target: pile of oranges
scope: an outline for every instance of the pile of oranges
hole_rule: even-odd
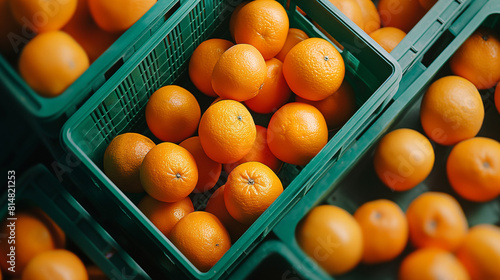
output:
[[[372,0],[328,0],[355,24],[365,32],[389,53],[397,46],[406,35],[425,14],[438,0],[381,0],[377,2],[377,6]]]
[[[55,97],[59,95],[81,75],[90,65],[95,60],[127,29],[131,26],[155,4],[156,0],[101,1],[95,0],[41,1],[33,0],[0,0],[0,17],[2,21],[0,28],[0,52],[7,57],[17,59],[18,68],[21,76],[36,93],[44,97]]]
[[[364,203],[352,215],[344,209],[331,205],[323,205],[313,208],[300,222],[296,230],[297,241],[303,250],[313,258],[331,275],[340,275],[352,270],[360,263],[370,265],[388,262],[400,256],[407,247],[412,251],[403,258],[399,266],[398,279],[500,279],[500,227],[489,224],[469,225],[461,205],[455,197],[447,193],[434,191],[427,191],[414,198],[404,213],[396,202],[384,198]],[[495,104],[489,113],[500,113],[500,36],[493,30],[480,26],[450,58],[447,65],[453,75],[446,75],[434,81],[426,90],[420,102],[420,122],[424,133],[408,128],[398,128],[384,135],[376,146],[373,156],[373,165],[375,172],[382,183],[393,191],[402,193],[414,188],[425,180],[434,169],[434,164],[439,160],[445,168],[441,175],[449,182],[450,192],[471,205],[478,205],[498,199],[500,192],[500,143],[494,139],[477,135],[482,128],[485,117],[485,106],[482,94],[494,94]],[[445,158],[436,158],[435,149],[448,150]]]
[[[15,243],[7,240],[12,240],[4,238],[5,242],[0,242],[0,279],[2,279],[2,271],[5,279],[21,279],[25,280],[32,279],[42,280],[57,279],[72,279],[77,280],[98,279],[105,279],[106,277],[98,267],[93,264],[88,264],[68,247],[66,243],[66,235],[56,223],[44,212],[38,208],[26,208],[17,212],[15,224]],[[3,220],[0,234],[7,236],[12,235],[9,225],[12,221]],[[9,257],[15,253],[15,261],[11,263]],[[12,251],[11,246],[16,248]]]
[[[158,89],[151,95],[145,108],[146,123],[158,144],[144,135],[130,132],[116,136],[107,147],[103,159],[103,170],[110,180],[124,192],[146,193],[137,207],[200,271],[208,271],[246,230],[276,199],[283,191],[283,185],[277,174],[285,163],[304,167],[327,144],[329,131],[339,129],[356,111],[354,91],[345,80],[345,66],[341,54],[329,41],[318,38],[311,38],[302,30],[290,28],[287,12],[277,1],[266,1],[245,2],[236,7],[231,17],[229,27],[231,39],[211,38],[201,43],[194,51],[189,61],[188,74],[192,83],[200,91],[193,93],[178,85],[167,85]],[[195,210],[192,193],[205,193],[210,196],[203,211]],[[196,96],[213,98],[213,102],[203,111]],[[263,116],[264,123],[255,124],[255,116]]]

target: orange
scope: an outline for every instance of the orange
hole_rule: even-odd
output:
[[[188,214],[194,211],[194,207],[192,202],[190,198],[186,197],[176,202],[171,203],[159,201],[148,195],[145,195],[137,205],[139,209],[165,236],[169,236],[172,229],[178,221]]]
[[[235,39],[234,38],[235,25],[238,15],[238,14],[242,7],[246,5],[250,1],[243,1],[235,7],[231,14],[230,20],[229,23],[229,28],[231,36],[231,38]]]
[[[415,24],[423,17],[426,11],[419,3],[419,1],[413,0],[380,0],[377,7],[380,17],[382,26],[389,27],[395,27],[407,33],[412,29]]]
[[[71,18],[75,12],[77,7],[77,0],[64,0],[66,1],[54,0],[39,1],[37,0],[10,0],[10,7],[14,17],[21,26],[26,26],[34,32],[39,33],[50,31],[55,31],[61,29]]]
[[[35,216],[26,212],[20,212],[15,214],[17,219],[14,223],[15,230],[12,226],[12,221],[4,220],[2,224],[1,231],[3,235],[2,242],[0,242],[0,265],[3,271],[13,276],[20,276],[22,272],[32,258],[41,253],[47,251],[52,250],[57,248],[57,239],[52,233],[50,227]],[[13,260],[15,267],[15,273],[12,273],[8,268],[12,265],[7,262]],[[15,244],[10,244],[7,241],[10,236],[15,236]],[[13,253],[9,248],[13,245],[15,246],[15,250]]]
[[[211,84],[213,68],[222,54],[234,44],[228,40],[213,38],[205,41],[198,45],[191,56],[188,68],[190,78],[194,85],[204,94],[215,98],[217,95],[213,89]]]
[[[392,260],[401,254],[406,246],[408,238],[408,224],[405,215],[399,206],[395,203],[386,199],[380,199],[372,201],[366,202],[357,209],[353,216],[359,224],[363,233],[363,251],[362,262],[366,264],[373,264],[385,262]]]
[[[479,89],[487,89],[495,86],[500,80],[500,37],[498,33],[491,29],[480,27],[466,40],[452,56],[449,61],[452,72],[469,80]]]
[[[333,5],[339,9],[341,13],[342,13],[348,18],[355,24],[363,30],[365,22],[361,8],[356,0],[329,0]]]
[[[109,278],[99,267],[93,264],[89,265],[87,265],[86,268],[89,280],[108,280]]]
[[[284,45],[280,51],[280,52],[274,57],[278,59],[282,62],[284,61],[286,56],[290,50],[294,46],[298,43],[304,40],[309,38],[309,36],[303,31],[299,29],[295,28],[289,28],[286,40],[285,41]]]
[[[456,76],[446,76],[435,81],[430,85],[423,97],[420,110],[420,118],[424,131],[429,138],[439,144],[444,145],[453,145],[463,140],[474,137],[479,131],[482,125],[484,117],[484,109],[482,100],[478,91],[474,85],[466,79]]]
[[[399,29],[394,27],[383,27],[369,34],[370,37],[389,53],[403,40],[406,35],[406,33]]]
[[[475,137],[461,142],[454,146],[447,160],[447,173],[449,182],[455,191],[462,197],[468,200],[479,202],[483,202],[491,200],[500,195],[500,143],[493,139],[482,137]]]
[[[202,211],[196,211],[187,215],[175,225],[169,237],[170,241],[183,253],[186,258],[190,260],[193,265],[203,272],[210,270],[231,246],[231,240],[227,231],[217,217],[210,213]]]
[[[399,268],[398,280],[438,280],[442,279],[465,280],[470,279],[468,274],[464,267],[453,254],[442,249],[436,248],[423,248],[412,252],[403,260]]]
[[[225,227],[230,235],[231,239],[233,243],[247,230],[248,226],[241,223],[234,219],[229,213],[225,205],[224,199],[224,195],[225,185],[222,185],[211,195],[206,205],[205,211],[211,213],[217,217],[222,223]]]
[[[279,60],[275,58],[272,58],[266,61],[267,70],[267,74],[265,78],[264,83],[258,95],[244,102],[247,107],[254,112],[264,114],[273,113],[288,101],[292,93],[283,75],[283,63]]]
[[[13,16],[10,9],[10,0],[0,0],[0,18],[2,18],[2,23],[0,26],[0,52],[5,56],[12,54],[14,54],[19,50],[19,46],[15,46],[13,39],[18,37],[22,32],[21,28]]]
[[[265,60],[256,48],[248,44],[237,44],[226,50],[220,57],[213,69],[211,82],[213,89],[217,95],[224,99],[233,99],[239,101],[244,101],[255,97],[259,92],[263,85],[267,72]]]
[[[76,12],[68,23],[63,27],[63,31],[67,32],[71,36],[80,44],[87,54],[91,63],[94,61],[116,41],[119,37],[120,33],[110,33],[103,30],[97,26],[90,13],[88,5],[88,0],[79,0]]]
[[[143,160],[146,155],[156,144],[147,137],[137,133],[125,133],[116,136],[109,144],[104,152],[103,161],[103,171],[114,184],[124,192],[129,192],[136,193],[144,191],[144,190],[141,184],[139,172]]]
[[[353,269],[361,260],[363,252],[363,237],[361,228],[353,216],[343,209],[332,205],[321,205],[313,208],[298,224],[295,233],[297,242],[304,252],[316,261],[325,271],[331,275],[341,275]]]
[[[58,248],[62,248],[66,246],[66,234],[52,218],[40,208],[31,208],[27,210],[26,209],[26,213],[36,218],[40,221],[45,224],[45,225],[49,230],[54,240],[55,247]]]
[[[179,145],[189,151],[193,156],[196,162],[198,170],[198,181],[194,191],[201,192],[205,192],[213,188],[216,184],[220,176],[222,168],[222,165],[208,157],[203,149],[199,136],[194,136],[183,141]]]
[[[258,162],[246,162],[235,167],[229,175],[225,186],[224,197],[225,204],[230,215],[239,222],[246,225],[251,225],[276,199],[283,191],[283,187],[281,182],[277,175],[268,167],[262,163]]]
[[[430,10],[433,6],[438,0],[419,0],[420,5],[427,10]]]
[[[481,224],[470,228],[469,232],[456,252],[457,257],[465,267],[469,273],[472,280],[489,279],[500,279],[500,227],[488,224]]]
[[[33,258],[28,264],[22,274],[22,280],[88,280],[88,274],[85,265],[79,257],[70,251],[63,249],[59,249],[57,250],[52,250],[41,253]]]
[[[283,74],[291,90],[296,94],[306,99],[317,101],[325,98],[337,91],[343,81],[345,73],[345,65],[342,57],[335,47],[326,40],[319,38],[309,38],[295,45],[288,53],[283,64]]]
[[[145,115],[148,126],[152,133],[158,138],[163,141],[178,143],[194,134],[198,126],[201,115],[201,110],[197,99],[187,90],[182,87],[175,85],[167,85],[156,90],[150,97],[146,106]]]
[[[362,16],[364,20],[364,26],[359,26],[368,34],[369,34],[376,30],[380,28],[380,17],[377,8],[374,3],[370,0],[355,0],[359,6],[360,7]]]
[[[110,32],[121,32],[126,30],[130,27],[144,15],[157,1],[155,0],[109,0],[105,1],[95,0],[88,0],[89,8],[94,19],[98,26],[104,30]]]
[[[83,48],[70,36],[66,33],[61,31],[50,31],[38,35],[28,42],[20,54],[19,63],[19,70],[22,77],[31,88],[40,95],[44,97],[54,97],[59,95],[81,75],[89,66],[89,59]]]
[[[313,157],[317,155],[320,151],[328,142],[328,130],[326,122],[320,111],[313,106],[305,103],[297,102],[292,102],[284,105],[276,112],[272,116],[268,126],[267,141],[269,147],[272,153],[279,159],[284,162],[296,165],[306,165]]]
[[[152,148],[144,159],[140,169],[140,179],[145,190],[149,195],[158,200],[166,202],[175,202],[181,200],[186,197],[192,192],[196,185],[198,180],[198,171],[194,157],[184,148],[176,144],[168,142],[164,142]]]
[[[424,192],[412,201],[407,209],[406,214],[409,226],[410,238],[413,245],[418,248],[427,247],[435,247],[454,252],[464,239],[468,230],[467,220],[463,211],[456,199],[446,193],[434,192]]]
[[[381,181],[388,187],[396,191],[405,191],[414,187],[427,178],[433,167],[435,159],[435,154],[431,143],[426,137],[417,131],[411,129],[403,128],[388,132],[379,142],[376,148],[374,158],[374,167],[377,174]]]
[[[269,167],[273,172],[278,173],[283,163],[271,152],[267,143],[267,129],[259,125],[256,125],[256,138],[252,147],[252,148],[243,158],[236,162],[224,165],[224,169],[228,175],[236,166],[237,166],[243,163],[248,162],[254,161],[262,163]]]
[[[494,99],[496,107],[498,112],[500,113],[500,81],[499,84],[497,84],[494,95]]]
[[[249,44],[254,46],[262,55],[266,60],[271,58],[278,54],[282,48],[286,40],[289,27],[289,20],[285,9],[278,1],[251,1],[239,10],[234,25],[234,37],[237,44]]]
[[[331,130],[339,129],[353,116],[357,109],[355,96],[355,92],[349,83],[345,80],[344,80],[338,90],[324,99],[317,101],[311,101],[298,96],[294,99],[298,102],[306,103],[314,106],[321,112],[325,119],[328,129]]]
[[[256,130],[253,118],[247,108],[237,101],[231,100],[222,100],[213,104],[206,110],[201,119],[198,131],[202,146],[206,154],[213,160],[220,163],[230,163],[238,161],[242,158],[252,149],[256,136]]]

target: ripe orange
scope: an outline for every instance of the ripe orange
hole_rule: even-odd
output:
[[[313,106],[305,103],[296,102],[286,104],[273,114],[268,126],[267,141],[269,147],[272,153],[279,159],[284,162],[296,165],[306,165],[313,157],[317,155],[320,151],[328,142],[328,130],[326,122],[320,111]]]
[[[353,116],[357,109],[356,105],[355,92],[349,83],[345,79],[338,90],[326,98],[318,101],[311,101],[298,96],[294,99],[298,102],[306,103],[314,106],[321,112],[325,119],[328,129],[331,130],[339,129]]]
[[[428,10],[430,10],[433,6],[438,0],[419,0],[420,5],[425,9]]]
[[[230,215],[242,224],[249,225],[253,223],[276,199],[283,191],[283,187],[281,182],[277,175],[267,166],[258,162],[246,162],[235,167],[229,175],[225,186],[224,197],[225,204]]]
[[[194,85],[203,93],[212,97],[216,97],[217,95],[213,89],[211,81],[212,79],[212,73],[215,65],[222,54],[234,44],[228,40],[213,38],[214,39],[209,39],[203,42],[196,48],[191,56],[188,69],[190,78]]]
[[[86,52],[91,63],[94,61],[103,53],[119,38],[120,33],[110,33],[103,30],[97,26],[92,17],[88,5],[88,0],[79,0],[77,6],[76,12],[68,23],[61,29],[66,32],[78,42]]]
[[[256,48],[248,44],[237,44],[226,50],[220,57],[213,69],[211,82],[213,89],[217,95],[224,99],[233,99],[239,101],[244,101],[255,97],[259,92],[263,85],[267,72],[265,60]]]
[[[155,199],[149,195],[145,195],[138,204],[137,206],[139,209],[164,235],[168,237],[172,229],[178,221],[188,214],[194,211],[194,207],[192,202],[190,198],[186,197],[176,202],[171,203],[160,201]]]
[[[389,261],[400,255],[406,246],[408,238],[408,224],[405,215],[399,206],[395,203],[386,199],[380,199],[367,202],[360,206],[355,212],[353,216],[359,224],[363,233],[363,253],[362,262],[366,264],[375,264]]]
[[[157,1],[155,0],[109,0],[105,1],[95,0],[88,0],[91,13],[95,21],[99,27],[108,32],[121,32],[126,30],[130,27],[146,13]]]
[[[368,34],[369,34],[376,30],[380,28],[380,17],[377,8],[372,0],[355,0],[361,9],[362,16],[364,20],[364,26],[359,26]]]
[[[99,267],[93,264],[89,264],[91,265],[86,265],[86,268],[89,280],[108,280],[109,278]]]
[[[447,173],[449,181],[454,190],[462,197],[468,200],[479,202],[483,202],[491,200],[500,195],[500,143],[493,139],[482,137],[475,137],[461,142],[454,146],[447,160]]]
[[[35,218],[44,223],[50,232],[54,240],[55,248],[62,248],[66,246],[66,234],[52,218],[40,208],[30,208],[25,210],[27,214],[31,215]]]
[[[176,224],[172,230],[169,239],[191,262],[196,267],[203,272],[210,270],[231,246],[231,240],[227,231],[217,217],[210,213],[202,211],[196,211],[187,215]]]
[[[114,184],[123,191],[136,193],[145,191],[144,190],[141,184],[139,173],[141,165],[145,156],[155,145],[155,143],[145,136],[135,133],[125,133],[116,136],[109,144],[104,152],[103,161],[103,171]]]
[[[66,33],[61,31],[50,31],[37,35],[29,42],[25,46],[20,55],[19,62],[19,70],[22,77],[31,88],[40,95],[44,97],[54,97],[59,95],[81,75],[89,66],[89,59],[83,48],[70,36]]]
[[[309,38],[309,36],[303,31],[299,29],[295,28],[289,28],[286,40],[284,44],[284,45],[280,51],[275,57],[276,58],[282,62],[284,62],[286,56],[290,50],[294,46],[298,43],[304,40]]]
[[[140,169],[140,176],[141,182],[146,192],[155,199],[166,202],[175,202],[181,200],[190,194],[196,186],[198,179],[198,171],[194,157],[184,148],[176,144],[168,142],[164,142],[152,148],[144,159]]]
[[[481,224],[470,228],[469,232],[456,252],[457,257],[466,268],[472,280],[489,279],[500,279],[500,227],[488,224]]]
[[[9,226],[10,222],[6,220],[2,222],[1,232],[5,237],[1,243],[0,241],[0,265],[4,272],[10,275],[20,277],[22,272],[32,258],[41,253],[47,251],[57,249],[57,237],[53,235],[50,227],[35,216],[27,212],[20,212],[16,214],[17,219],[15,222],[15,230],[14,234]],[[7,268],[11,265],[7,261],[11,260],[15,261],[15,273],[13,273]],[[9,244],[7,238],[15,235],[15,244]],[[15,252],[11,252],[10,247],[13,245],[15,246]],[[11,256],[15,254],[14,258]]]
[[[447,76],[437,80],[430,85],[423,97],[420,112],[420,117],[423,128],[428,137],[439,144],[444,145],[452,145],[466,139],[474,137],[479,131],[482,125],[484,117],[484,109],[481,97],[475,86],[467,80],[458,76]]]
[[[254,46],[262,55],[266,60],[271,58],[278,54],[282,48],[286,40],[289,27],[289,20],[285,9],[278,1],[251,1],[239,10],[234,25],[234,37],[237,44],[249,44]]]
[[[152,133],[158,138],[163,141],[178,143],[194,134],[199,124],[201,114],[201,110],[197,100],[188,90],[176,85],[167,85],[156,90],[151,96],[146,106],[145,115],[148,126]]]
[[[494,95],[495,104],[498,112],[500,113],[500,82],[499,82],[496,87]]]
[[[380,0],[377,7],[380,15],[382,26],[389,27],[395,27],[407,33],[411,30],[414,26],[424,15],[426,11],[419,3],[419,1],[413,0]]]
[[[200,192],[204,192],[209,190],[213,188],[216,184],[220,176],[222,168],[222,165],[208,157],[203,149],[199,136],[194,136],[183,141],[179,145],[189,151],[193,156],[196,162],[198,170],[198,181],[194,191]]]
[[[333,5],[339,9],[341,13],[342,13],[348,18],[355,24],[362,29],[364,28],[365,20],[361,8],[356,0],[329,0]]]
[[[271,152],[267,143],[267,129],[259,125],[256,125],[256,138],[252,148],[243,158],[236,162],[224,165],[224,169],[228,175],[236,166],[237,166],[243,163],[248,162],[254,161],[262,163],[269,167],[273,172],[278,173],[283,163]]]
[[[226,207],[224,200],[224,195],[225,185],[222,185],[211,195],[206,205],[205,211],[213,214],[220,220],[227,230],[230,235],[231,239],[233,243],[247,230],[248,226],[241,223],[234,219],[229,213]]]
[[[257,113],[267,114],[275,112],[277,110],[288,101],[292,93],[283,75],[283,65],[281,61],[275,58],[272,58],[266,61],[267,70],[267,74],[262,87],[257,96],[245,101],[245,105],[251,110]]]
[[[437,247],[451,252],[455,251],[464,239],[468,230],[467,220],[463,211],[456,199],[446,193],[434,192],[425,192],[413,200],[410,204],[406,212],[409,227],[410,239],[413,245],[418,248],[429,247]]]
[[[426,179],[430,173],[434,165],[435,157],[434,151],[431,143],[424,135],[412,129],[402,128],[390,132],[381,139],[376,148],[374,158],[374,167],[377,174],[381,181],[388,187],[396,191],[406,191],[416,186]]]
[[[206,110],[201,119],[198,131],[202,146],[206,154],[213,160],[220,163],[230,163],[238,161],[246,155],[251,149],[256,137],[256,130],[253,118],[247,108],[237,101],[231,100],[222,100],[213,104]]]
[[[88,274],[85,265],[79,257],[70,251],[63,249],[58,249],[56,250],[52,250],[41,253],[33,258],[27,265],[22,274],[22,280],[88,280]]]
[[[369,36],[373,39],[389,53],[403,40],[406,35],[406,33],[399,29],[394,27],[383,27],[369,34]]]
[[[295,45],[288,53],[283,64],[283,74],[291,90],[296,94],[306,99],[317,101],[325,98],[337,91],[343,81],[345,73],[345,65],[342,57],[335,47],[326,40],[319,38],[309,38]]]
[[[328,205],[321,205],[313,208],[298,224],[295,233],[296,239],[302,250],[317,262],[325,271],[331,275],[338,275],[346,273],[355,267],[361,260],[363,252],[363,237],[361,228],[352,215],[343,209],[336,206]]]
[[[465,280],[470,279],[468,274],[464,267],[452,253],[439,248],[423,248],[412,252],[403,260],[399,268],[398,280],[435,280],[442,279]]]
[[[68,0],[64,1],[52,0],[43,1],[31,0],[10,0],[10,5],[11,11],[14,17],[21,26],[26,26],[34,32],[39,33],[50,31],[55,31],[61,29],[71,18],[75,12],[77,7],[77,0]]]
[[[450,67],[453,73],[469,80],[479,89],[487,89],[495,86],[500,80],[500,36],[496,31],[487,28],[481,27],[474,32],[460,47],[453,55],[450,59]]]

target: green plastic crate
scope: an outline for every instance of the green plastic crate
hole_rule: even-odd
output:
[[[68,240],[72,241],[84,255],[96,265],[111,279],[152,279],[144,271],[114,240],[74,198],[44,166],[39,164],[22,174],[5,174],[6,178],[15,182],[15,188],[2,196],[0,214],[0,219],[15,218],[15,214],[29,207],[36,207],[42,210],[58,224],[65,233]],[[15,194],[15,212],[13,217],[8,210],[9,203],[8,194]],[[6,242],[6,237],[1,237],[0,242]]]
[[[468,10],[452,24],[445,34],[440,38],[427,54],[428,65],[419,62],[418,66],[411,69],[403,78],[411,81],[406,88],[400,88],[392,103],[387,109],[339,161],[336,165],[324,172],[305,197],[301,199],[273,229],[273,233],[300,259],[304,259],[304,266],[315,270],[321,279],[332,279],[316,262],[302,251],[295,238],[296,225],[313,207],[324,204],[337,205],[352,213],[365,202],[382,198],[393,200],[405,211],[414,198],[426,191],[437,191],[449,193],[457,199],[464,210],[470,226],[485,223],[500,225],[500,197],[486,203],[474,203],[460,198],[449,185],[446,174],[446,159],[452,147],[433,144],[436,156],[434,168],[426,180],[411,190],[403,192],[393,192],[378,179],[373,166],[373,156],[376,145],[385,134],[397,128],[411,128],[424,133],[420,123],[419,112],[422,97],[429,85],[438,78],[451,74],[447,62],[450,57],[469,36],[480,26],[486,26],[500,30],[500,1],[491,0],[478,10]],[[352,271],[334,279],[397,279],[397,271],[402,258],[412,250],[409,244],[402,255],[395,260],[385,264],[371,266],[361,265]],[[485,121],[478,135],[493,138],[500,142],[500,131],[498,127],[500,115],[495,108],[493,90],[481,90],[485,111]]]
[[[211,37],[229,38],[228,23],[231,12],[239,2],[225,0],[199,0],[180,7],[175,17],[175,25],[170,22],[162,25],[151,39],[119,69],[116,73],[64,126],[61,138],[64,147],[82,161],[82,169],[73,171],[72,177],[83,193],[91,198],[96,205],[107,205],[103,215],[108,215],[108,220],[121,230],[120,234],[128,245],[146,253],[141,255],[144,262],[157,264],[160,275],[201,279],[211,279],[225,277],[270,231],[279,220],[311,187],[309,183],[316,173],[326,165],[332,165],[349,145],[379,114],[385,103],[396,92],[401,76],[401,71],[396,61],[379,46],[375,47],[370,45],[366,34],[361,34],[346,23],[346,18],[335,14],[326,0],[281,2],[288,10],[291,26],[301,28],[311,36],[324,36],[320,31],[295,9],[297,4],[322,27],[335,37],[345,47],[341,52],[346,64],[346,77],[355,89],[359,108],[356,113],[330,140],[321,152],[304,167],[286,164],[278,174],[285,186],[284,192],[232,247],[210,271],[203,273],[194,267],[140,212],[133,202],[139,199],[135,196],[123,194],[102,172],[102,156],[108,144],[116,135],[131,131],[142,133],[154,139],[145,122],[144,109],[149,96],[160,87],[169,84],[178,84],[189,90],[197,97],[203,112],[213,100],[197,91],[188,78],[187,65],[191,54],[200,43]],[[203,209],[210,193],[191,197],[196,209]],[[267,126],[270,115],[254,115],[257,124]],[[223,185],[224,173],[218,185]],[[94,183],[94,187],[88,185],[90,180]]]
[[[156,31],[180,5],[179,3],[188,2],[183,0],[159,0],[156,4],[141,18],[118,38],[83,74],[58,97],[50,98],[41,97],[31,89],[19,74],[16,67],[10,63],[7,57],[0,55],[0,82],[6,87],[5,95],[7,99],[2,102],[8,102],[18,110],[23,115],[27,115],[34,127],[38,129],[41,133],[56,139],[59,135],[63,124],[90,96],[102,86],[111,75],[139,49]]]
[[[297,258],[288,248],[285,244],[278,240],[273,239],[265,241],[254,250],[234,272],[230,275],[229,279],[249,280],[258,279],[262,280],[271,279],[279,279],[312,280],[317,278],[316,273],[303,266],[302,261]]]

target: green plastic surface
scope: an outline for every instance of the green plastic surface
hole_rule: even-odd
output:
[[[7,193],[1,197],[0,221],[9,218],[15,218],[17,213],[24,209],[31,207],[37,207],[46,213],[65,232],[67,239],[71,240],[78,248],[82,252],[111,279],[151,279],[137,263],[114,240],[75,199],[43,165],[37,165],[22,174],[14,174],[15,180],[15,208],[13,217],[8,210]],[[10,195],[14,193],[9,190]],[[5,176],[7,181],[7,172]]]
[[[183,0],[159,0],[148,12],[126,31],[72,84],[59,96],[52,98],[41,97],[29,87],[19,74],[16,67],[4,56],[0,54],[0,81],[6,88],[5,95],[7,99],[3,101],[10,103],[18,109],[21,115],[28,115],[31,122],[40,132],[53,138],[57,138],[64,123],[92,94],[100,88],[114,71],[129,59],[131,55],[137,51],[141,45],[145,43],[167,19],[168,15],[178,8],[179,3],[188,2]]]
[[[61,138],[62,144],[82,162],[82,173],[75,170],[73,178],[84,194],[90,197],[95,204],[108,206],[104,212],[120,231],[125,243],[146,254],[141,254],[144,262],[156,264],[160,275],[169,275],[173,277],[190,277],[194,279],[212,279],[225,277],[270,231],[281,218],[311,187],[310,182],[321,169],[333,165],[344,151],[378,115],[386,103],[396,91],[401,77],[401,71],[396,61],[379,46],[374,47],[368,43],[369,38],[347,24],[347,18],[334,12],[332,3],[326,0],[306,1],[292,1],[287,5],[291,26],[301,28],[311,36],[324,36],[310,21],[295,10],[295,3],[299,4],[301,8],[344,47],[341,52],[346,64],[346,77],[356,91],[358,109],[355,115],[339,130],[333,135],[323,150],[304,167],[286,164],[278,174],[285,187],[284,192],[232,247],[211,270],[205,273],[199,271],[144,217],[133,203],[138,197],[122,193],[102,172],[102,159],[105,148],[116,135],[132,131],[142,133],[156,140],[148,129],[144,117],[144,109],[149,96],[160,87],[170,84],[178,84],[189,90],[197,97],[203,112],[213,100],[197,91],[187,77],[187,63],[196,46],[208,38],[229,38],[228,23],[231,12],[239,2],[216,0],[198,0],[182,6],[170,20],[159,28],[152,38],[117,71],[64,126]],[[196,209],[203,209],[210,193],[191,197]],[[271,115],[253,115],[257,123],[266,126]],[[223,184],[226,176],[223,172],[217,186]],[[92,187],[87,176],[96,184]]]
[[[314,206],[325,204],[337,205],[352,213],[365,202],[381,198],[394,200],[404,211],[415,197],[426,191],[439,191],[449,193],[457,199],[464,210],[470,226],[485,223],[500,225],[500,197],[486,203],[474,203],[460,198],[452,189],[448,182],[446,172],[446,159],[452,147],[443,146],[433,143],[436,159],[433,170],[426,180],[411,190],[404,192],[393,192],[378,179],[373,166],[373,154],[378,141],[388,132],[398,128],[411,128],[423,133],[419,116],[421,98],[430,84],[441,76],[451,75],[447,61],[458,48],[479,26],[487,26],[500,31],[500,1],[494,0],[477,7],[475,3],[456,20],[430,50],[426,55],[430,64],[426,65],[420,62],[403,77],[402,84],[407,84],[406,88],[400,88],[389,107],[344,155],[338,163],[324,172],[305,197],[301,199],[273,229],[277,237],[300,259],[304,259],[304,266],[316,271],[321,279],[332,279],[317,263],[300,249],[294,236],[297,224]],[[352,271],[334,279],[397,279],[397,271],[402,258],[412,250],[409,244],[402,255],[395,260],[385,264],[369,266],[361,265]],[[481,91],[486,114],[484,123],[478,135],[493,138],[500,142],[500,131],[498,127],[500,115],[495,108],[493,98],[493,89]]]

